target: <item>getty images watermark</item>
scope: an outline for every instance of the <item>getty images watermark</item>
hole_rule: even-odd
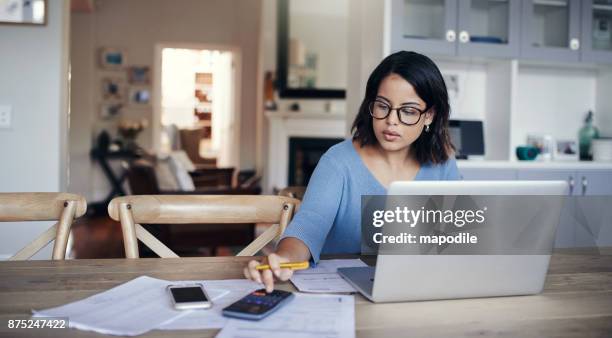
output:
[[[577,231],[583,231],[586,245],[597,246],[606,245],[601,241],[612,236],[612,207],[612,196],[590,197],[588,201],[565,196],[509,195],[492,195],[398,196],[370,195],[362,197],[362,254],[444,254],[448,255],[485,254],[516,255],[550,254],[554,244],[559,224],[576,223]],[[580,214],[574,219],[561,219],[562,211],[572,205],[576,206],[581,204],[592,209],[588,217]]]

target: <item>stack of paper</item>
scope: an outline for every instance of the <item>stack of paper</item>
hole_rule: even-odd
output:
[[[296,271],[290,280],[299,291],[314,293],[345,293],[356,292],[357,290],[342,278],[337,272],[337,268],[352,267],[366,267],[367,265],[362,261],[358,259],[338,259],[334,260],[324,260],[320,261],[315,268],[304,270]]]
[[[132,336],[142,334],[157,328],[172,329],[220,328],[225,324],[226,319],[221,316],[221,310],[224,304],[240,298],[252,291],[261,288],[260,284],[245,280],[203,281],[166,281],[145,276],[141,276],[131,281],[106,291],[76,302],[50,309],[39,311],[34,311],[34,317],[68,317],[70,327],[107,334]],[[174,309],[166,289],[169,284],[202,283],[213,302],[213,308],[209,310],[202,310],[180,311]]]

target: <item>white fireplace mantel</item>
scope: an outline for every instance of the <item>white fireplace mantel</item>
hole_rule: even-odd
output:
[[[289,137],[296,137],[329,138],[342,138],[346,137],[345,129],[346,125],[345,115],[336,113],[312,112],[274,112],[271,111],[264,113],[268,120],[268,130],[269,134],[268,147],[268,158],[266,178],[266,193],[272,193],[274,188],[281,189],[288,185],[289,150]]]

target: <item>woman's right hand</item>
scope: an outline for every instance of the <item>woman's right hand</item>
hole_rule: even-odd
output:
[[[262,262],[255,260],[251,260],[244,269],[244,274],[246,278],[255,281],[259,283],[263,283],[267,292],[272,292],[274,288],[274,282],[275,278],[282,281],[286,281],[290,279],[293,274],[293,270],[288,268],[279,268],[281,263],[291,262],[288,258],[282,256],[275,253],[272,253],[265,258]],[[266,264],[270,265],[271,269],[261,270],[257,270],[256,267],[261,264]]]

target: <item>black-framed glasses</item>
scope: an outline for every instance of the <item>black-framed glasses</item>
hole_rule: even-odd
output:
[[[402,106],[395,108],[393,108],[383,101],[375,100],[370,105],[370,114],[373,118],[382,120],[387,118],[392,111],[397,111],[397,115],[400,122],[404,124],[409,126],[417,124],[420,120],[421,116],[425,111],[415,107],[409,106]]]

